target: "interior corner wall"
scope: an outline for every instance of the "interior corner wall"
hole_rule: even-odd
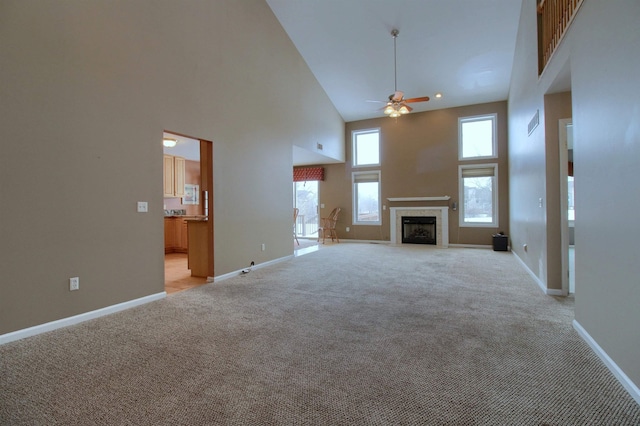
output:
[[[220,0],[213,2],[160,2],[153,0],[122,2],[72,0],[38,3],[3,0],[0,9],[0,82],[0,124],[3,130],[0,160],[0,272],[0,335],[164,292],[164,259],[162,173],[162,133],[166,130],[213,142],[214,169],[215,275],[241,270],[252,260],[258,264],[292,255],[291,224],[292,143],[301,138],[317,139],[339,147],[343,144],[344,123],[264,0]],[[80,291],[69,291],[69,277],[80,277]],[[149,213],[136,213],[136,201],[148,201]]]
[[[546,123],[544,97],[565,64],[570,64],[574,148],[576,217],[575,221],[576,269],[575,319],[599,348],[636,387],[640,384],[640,364],[636,361],[640,349],[640,313],[640,288],[637,278],[640,274],[640,264],[637,260],[637,233],[629,231],[637,228],[637,213],[640,209],[640,186],[634,184],[640,160],[640,106],[637,95],[640,91],[640,81],[635,76],[640,75],[640,34],[637,30],[637,23],[640,19],[640,3],[634,0],[622,0],[614,2],[584,2],[564,38],[541,77],[537,77],[537,38],[535,1],[523,0],[509,98],[509,152],[511,199],[511,231],[514,251],[540,280],[545,280],[547,265],[546,241],[537,241],[537,235],[547,236],[549,232],[543,209],[538,208],[538,197],[545,197],[547,187],[544,130],[538,127],[530,137],[527,133],[527,124],[536,110],[540,110],[540,123]],[[528,242],[528,252],[522,248]]]

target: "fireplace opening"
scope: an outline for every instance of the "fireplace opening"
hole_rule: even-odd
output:
[[[436,217],[429,216],[415,217],[402,216],[402,243],[419,244],[425,244],[436,245]]]

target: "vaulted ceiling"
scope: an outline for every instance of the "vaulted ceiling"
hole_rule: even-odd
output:
[[[266,0],[283,27],[336,108],[346,122],[384,116],[381,108],[395,88],[394,67],[394,49],[392,29],[398,29],[397,46],[397,88],[405,93],[406,98],[430,96],[429,102],[411,104],[416,112],[496,101],[507,99],[520,11],[520,0]],[[438,100],[435,96],[439,91],[444,96]]]

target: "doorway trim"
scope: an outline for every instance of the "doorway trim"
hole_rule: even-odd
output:
[[[569,239],[568,202],[568,189],[567,185],[568,177],[568,142],[567,127],[572,125],[572,118],[559,119],[558,130],[559,128],[559,145],[560,179],[560,219],[561,241],[561,287],[564,294],[569,294]]]

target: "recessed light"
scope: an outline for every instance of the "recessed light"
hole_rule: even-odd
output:
[[[442,98],[443,94],[442,96],[442,93],[439,92],[435,94],[435,97],[438,98]]]

